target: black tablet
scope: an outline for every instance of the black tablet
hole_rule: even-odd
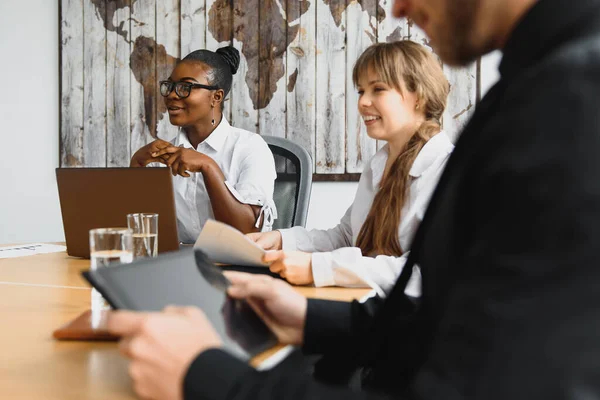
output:
[[[82,273],[85,278],[100,292],[113,308],[141,311],[159,311],[168,305],[197,306],[203,311],[223,340],[225,350],[243,359],[247,359],[278,344],[276,338],[252,309],[245,300],[237,300],[227,296],[226,290],[230,283],[223,274],[222,269],[210,262],[202,251],[190,248],[162,255],[156,258],[141,259],[130,264],[124,264]]]

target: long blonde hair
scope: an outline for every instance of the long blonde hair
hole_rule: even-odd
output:
[[[410,185],[409,172],[417,156],[427,141],[441,130],[441,119],[446,106],[449,89],[449,84],[436,57],[423,46],[411,41],[406,40],[397,42],[373,44],[364,51],[358,59],[353,70],[353,85],[358,86],[359,78],[371,71],[378,75],[379,79],[402,93],[402,83],[409,92],[416,93],[419,106],[424,112],[425,120],[409,140],[400,154],[391,166],[387,174],[382,180],[368,215],[359,233],[356,244],[365,256],[382,254],[396,256],[401,256],[403,252],[398,239],[398,232],[402,209],[407,198]]]

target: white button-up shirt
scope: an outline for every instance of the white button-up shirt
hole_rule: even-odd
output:
[[[172,140],[173,145],[193,149],[210,157],[216,162],[224,175],[227,188],[238,201],[245,204],[261,206],[261,211],[256,221],[257,228],[263,218],[262,231],[270,230],[274,220],[277,216],[273,199],[274,183],[276,176],[274,158],[267,144],[258,134],[234,127],[223,117],[217,128],[202,142],[194,149],[183,130]],[[199,235],[202,228],[208,219],[214,219],[214,215],[202,173],[190,173],[190,177],[177,176],[173,178],[178,225],[179,240],[184,243],[194,243]]]
[[[413,237],[422,219],[431,196],[445,166],[447,160],[454,147],[446,134],[442,131],[430,139],[419,152],[409,172],[411,179],[407,200],[402,210],[398,233],[400,245],[405,252],[401,257],[378,255],[374,257],[363,257],[360,248],[355,247],[359,232],[368,214],[382,179],[388,155],[388,145],[381,148],[372,158],[361,175],[355,199],[337,226],[328,230],[307,230],[301,227],[281,230],[283,250],[298,250],[312,253],[312,269],[315,286],[373,287],[381,295],[387,294],[393,287],[407,259]],[[414,296],[420,296],[421,288],[420,271],[415,267],[405,293]]]

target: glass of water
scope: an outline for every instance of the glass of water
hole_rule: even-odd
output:
[[[134,259],[148,257],[156,257],[158,253],[158,214],[154,213],[135,213],[133,214],[127,214],[127,220],[128,228],[132,231],[133,243],[133,255]]]
[[[98,229],[93,229],[89,231],[90,248],[91,270],[94,270],[122,263],[130,263],[133,259],[133,246],[131,229],[123,228],[102,228]],[[92,288],[91,304],[92,316],[99,315],[101,311],[110,308],[99,292],[94,288]]]

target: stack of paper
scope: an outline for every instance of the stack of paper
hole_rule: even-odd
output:
[[[6,247],[0,247],[0,258],[10,258],[26,256],[40,254],[52,253],[57,252],[62,252],[66,251],[66,247],[61,245],[48,244],[40,243],[35,243],[31,244]]]

